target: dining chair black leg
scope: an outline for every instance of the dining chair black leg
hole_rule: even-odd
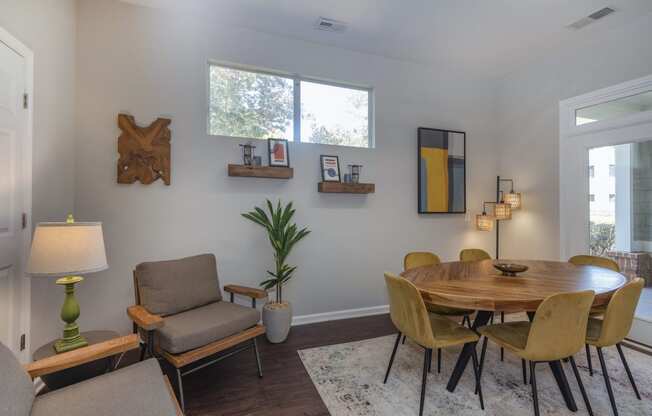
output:
[[[431,360],[432,356],[432,349],[425,349],[424,356],[424,361],[422,377],[422,385],[421,390],[420,405],[419,416],[422,416],[423,414],[424,403],[426,386],[428,370],[429,364]]]
[[[483,371],[484,363],[486,352],[488,342],[488,338],[484,336],[484,338],[481,351],[479,367],[478,372],[479,370],[479,376],[481,377]],[[475,394],[479,393],[478,392],[478,389],[476,385]]]
[[[578,370],[573,356],[569,357],[572,368],[574,374],[581,392],[584,401],[588,412],[590,416],[593,416],[592,408],[587,394],[584,387],[579,371]]]
[[[462,325],[467,325],[469,329],[472,329],[472,323],[469,315],[465,315],[463,320]]]
[[[399,343],[402,334],[399,332],[397,336],[393,350],[390,359],[386,374],[383,382],[384,384],[386,383],[393,363],[395,356]]]
[[[618,412],[612,388],[606,366],[605,360],[603,355],[602,348],[598,347],[597,349],[600,362],[602,370],[610,401],[613,412],[615,416],[618,416]]]
[[[638,400],[642,400],[638,390],[632,374],[629,367],[624,355],[621,344],[619,342],[616,346],[618,350],[620,357],[625,369],[636,396]]]
[[[437,353],[437,358],[438,362],[437,367],[437,373],[441,373],[441,366],[442,356],[442,352],[441,348],[438,348]]]
[[[402,340],[402,344],[405,344],[406,340],[406,336],[404,335]]]
[[[526,386],[528,384],[527,379],[527,375],[526,362],[523,358],[522,361],[522,365],[523,381]]]
[[[481,381],[479,367],[477,352],[476,352],[475,347],[472,352],[473,368],[476,381],[476,391],[479,396],[480,404],[481,409],[484,410],[484,404],[482,391],[481,386]]]
[[[585,345],[587,360],[589,371],[591,377],[593,376],[593,372],[592,359],[590,350],[590,346],[587,344]]]
[[[504,349],[502,346],[500,349],[500,360],[501,362],[504,361]],[[504,323],[505,321],[505,313],[503,312],[501,312],[501,323]]]
[[[534,412],[535,412],[535,416],[540,416],[539,406],[538,399],[538,394],[536,380],[535,367],[536,363],[530,360],[530,376],[532,392]]]

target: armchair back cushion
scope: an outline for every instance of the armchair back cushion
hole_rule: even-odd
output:
[[[171,315],[202,306],[222,299],[219,283],[215,256],[211,254],[204,254],[175,260],[140,263],[135,270],[135,276],[140,303],[151,313],[164,316]]]
[[[0,415],[7,416],[28,416],[31,410],[35,394],[32,382],[28,375],[12,352],[4,345],[0,343]]]

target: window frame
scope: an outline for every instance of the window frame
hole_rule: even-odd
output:
[[[256,138],[226,135],[212,134],[210,130],[210,113],[211,109],[210,98],[210,69],[214,66],[239,71],[284,78],[293,81],[293,136],[291,142],[301,144],[312,144],[354,148],[359,149],[374,149],[376,144],[375,141],[375,92],[373,87],[364,85],[323,79],[314,77],[304,76],[299,74],[267,69],[245,65],[213,60],[208,60],[206,67],[206,131],[208,136],[216,136],[233,138],[237,139],[266,140]],[[346,145],[305,142],[301,140],[301,81],[336,87],[367,92],[368,102],[368,146],[364,147]]]

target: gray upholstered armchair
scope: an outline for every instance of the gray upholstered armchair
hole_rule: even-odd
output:
[[[168,380],[162,373],[158,362],[152,359],[41,395],[36,396],[32,379],[44,375],[124,352],[138,347],[139,341],[137,335],[130,335],[57,355],[22,366],[8,348],[0,343],[0,416],[49,416],[56,415],[79,416],[178,416],[182,414]]]
[[[255,337],[265,333],[265,328],[259,324],[260,314],[256,308],[256,299],[267,299],[267,293],[259,289],[228,285],[223,289],[230,294],[231,303],[223,301],[219,283],[215,257],[211,253],[175,260],[140,263],[134,271],[135,305],[128,308],[127,312],[144,339],[148,353],[164,359],[175,368],[179,402],[185,411],[182,376],[250,348],[254,349],[258,373],[262,378],[262,370]],[[235,293],[252,299],[252,309],[233,303]]]

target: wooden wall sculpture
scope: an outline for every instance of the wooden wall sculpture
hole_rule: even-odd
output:
[[[159,118],[147,127],[140,127],[136,125],[134,117],[126,114],[118,114],[118,125],[123,132],[118,139],[118,151],[120,156],[117,165],[117,182],[123,184],[129,184],[139,181],[143,184],[150,184],[161,178],[166,185],[170,185],[171,177],[170,157],[171,149],[171,133],[168,127],[172,123],[170,119]]]

